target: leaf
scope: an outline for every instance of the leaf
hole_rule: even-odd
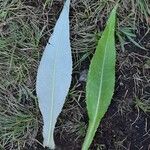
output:
[[[115,67],[116,59],[115,42],[115,38],[114,36],[116,19],[116,13],[117,5],[112,11],[106,27],[99,42],[94,56],[91,62],[89,70],[87,83],[86,88],[86,100],[87,108],[89,119],[89,124],[87,132],[84,143],[83,142],[82,150],[88,150],[90,146],[95,135],[97,129],[101,120],[106,112],[111,102],[112,97],[114,92],[115,80]]]
[[[54,139],[53,139],[55,124],[64,104],[71,82],[72,66],[72,60],[71,53],[69,29],[69,12],[70,0],[67,0],[62,11],[58,20],[55,26],[53,34],[49,40],[49,41],[45,49],[38,69],[36,87],[37,94],[39,102],[39,106],[42,114],[44,123],[43,130],[43,134],[44,140],[43,145],[50,148],[50,149],[54,149],[55,148]]]

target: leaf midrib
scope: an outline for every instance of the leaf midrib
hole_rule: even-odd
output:
[[[55,79],[56,73],[56,61],[57,63],[56,59],[59,54],[58,51],[61,47],[60,45],[60,48],[56,49],[55,53],[54,62],[53,68],[52,79],[52,88],[53,86],[52,90],[52,94],[51,92],[52,97],[51,102],[52,109],[50,110],[51,114],[50,119],[50,123],[48,124],[50,124],[48,132],[49,134],[48,139],[48,143],[52,140],[49,140],[53,137],[52,132],[52,128],[51,127],[53,123],[52,124],[53,118],[53,114],[54,106],[54,102],[55,96],[54,98],[55,89],[55,85],[54,87],[55,83],[56,77]],[[61,42],[60,41],[62,41],[61,35],[60,37],[59,35],[59,40],[58,40],[60,44]],[[63,33],[63,29],[65,28],[61,27],[61,29],[59,33]],[[67,15],[70,13],[68,11],[70,10],[67,10]],[[67,7],[66,9],[68,9]],[[54,36],[53,34],[52,36]],[[64,6],[65,8],[65,5]]]

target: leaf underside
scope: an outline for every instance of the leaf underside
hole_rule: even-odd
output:
[[[97,129],[101,120],[106,112],[111,102],[112,97],[114,92],[115,80],[115,65],[116,61],[115,40],[115,36],[114,38],[116,19],[116,6],[112,11],[106,27],[104,31],[100,40],[99,40],[97,48],[95,53],[92,59],[89,70],[87,83],[86,88],[86,100],[87,108],[89,119],[89,124],[87,132],[84,143],[83,142],[82,150],[88,150],[90,146],[95,135]]]
[[[55,149],[54,137],[53,139],[55,125],[58,117],[61,111],[63,106],[71,83],[72,65],[71,49],[70,44],[69,20],[69,12],[70,0],[67,0],[62,11],[58,20],[55,26],[54,31],[48,42],[48,43],[45,49],[38,69],[36,85],[36,90],[39,103],[39,105],[43,118],[44,123],[43,130],[43,136],[44,140],[43,145],[51,149]]]

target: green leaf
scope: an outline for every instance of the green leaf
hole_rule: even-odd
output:
[[[88,150],[91,144],[96,132],[100,122],[107,110],[111,102],[112,97],[114,92],[115,80],[115,65],[116,61],[115,40],[115,36],[114,38],[116,19],[116,13],[117,5],[112,11],[106,27],[99,42],[94,56],[93,57],[89,70],[87,83],[86,90],[86,100],[87,108],[89,119],[89,124],[87,132],[84,143],[83,144],[82,150]]]
[[[62,11],[58,20],[55,26],[53,34],[50,38],[48,43],[45,49],[38,69],[36,86],[36,90],[38,98],[39,105],[43,118],[44,125],[43,128],[43,134],[44,140],[43,145],[46,147],[50,147],[48,148],[53,149],[55,148],[54,137],[53,139],[55,125],[57,121],[57,119],[61,111],[65,101],[65,99],[68,93],[71,82],[72,66],[72,59],[71,54],[69,24],[69,12],[70,0],[67,0]]]

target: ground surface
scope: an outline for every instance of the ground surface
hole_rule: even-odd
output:
[[[0,2],[0,149],[5,150],[40,150],[45,149],[41,147],[42,139],[42,118],[38,108],[35,87],[35,81],[37,69],[43,50],[50,35],[63,5],[63,1],[59,0],[48,0],[44,2],[40,0],[35,1],[31,0],[27,1],[23,0],[6,0]],[[111,104],[99,127],[91,147],[92,150],[150,150],[150,32],[149,28],[150,20],[150,4],[148,0],[125,0],[119,2],[119,6],[117,15],[116,40],[117,55],[116,76],[116,84],[114,96]],[[85,96],[86,74],[88,70],[90,61],[96,47],[96,44],[105,26],[105,24],[111,10],[116,2],[112,0],[72,0],[70,18],[72,51],[74,66],[72,85],[64,107],[62,112],[58,119],[55,132],[55,139],[58,149],[71,150],[80,150],[84,139],[88,121],[85,102]]]

